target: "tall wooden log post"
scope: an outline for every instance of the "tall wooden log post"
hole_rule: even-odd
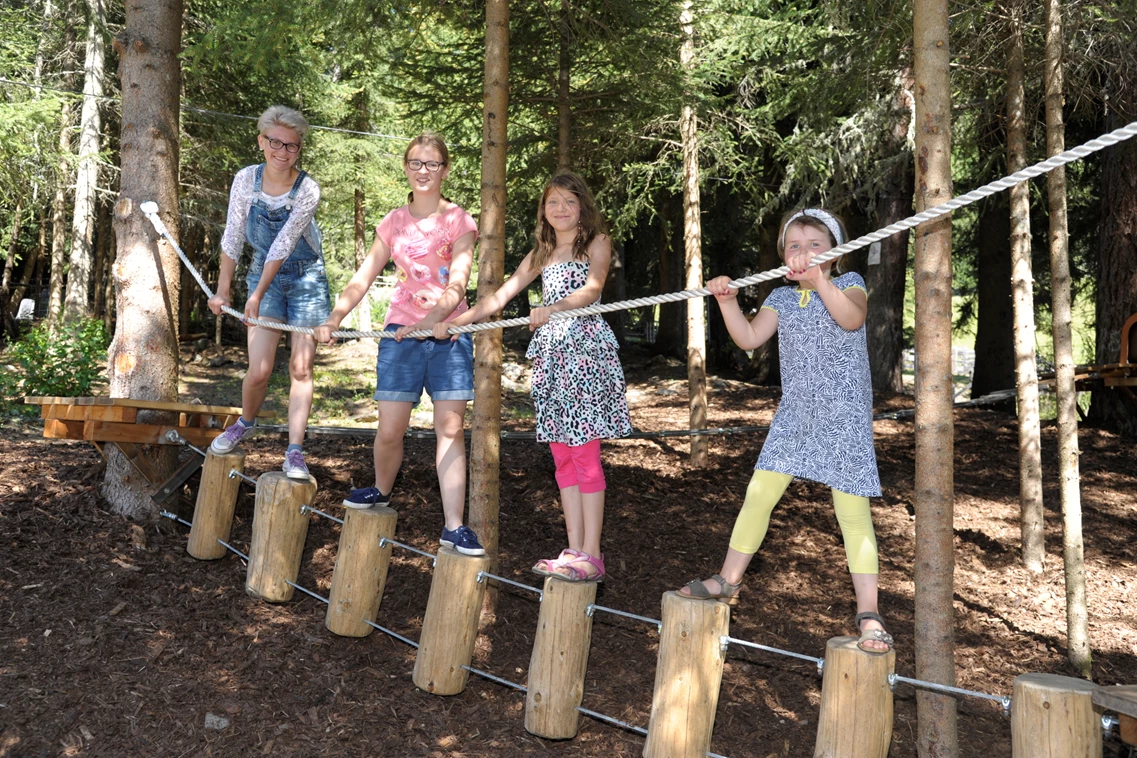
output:
[[[383,538],[393,538],[397,520],[397,512],[387,507],[374,507],[366,510],[348,509],[341,532],[337,557],[332,579],[325,626],[336,635],[355,637],[367,637],[374,629],[367,621],[375,622],[386,581],[392,547],[388,544],[381,547]]]
[[[592,620],[587,608],[596,600],[597,583],[573,583],[550,577],[545,580],[529,669],[524,727],[531,733],[549,739],[569,739],[576,735],[579,723],[579,707],[583,698],[584,683],[591,640]]]
[[[240,480],[235,476],[230,476],[231,470],[244,473],[245,451],[235,447],[231,452],[221,455],[215,454],[211,449],[207,449],[192,524],[188,538],[187,551],[192,557],[202,560],[216,560],[225,556],[229,551],[218,540],[229,542],[233,517],[240,484]]]
[[[857,637],[843,636],[829,639],[826,647],[820,711],[814,757],[819,758],[887,758],[894,724],[893,696],[887,677],[895,670],[895,651],[883,655],[864,652],[857,647]]]
[[[490,555],[475,557],[465,556],[450,548],[442,547],[438,552],[412,679],[417,687],[432,694],[453,695],[461,693],[466,685],[469,673],[465,668],[472,660],[481,608],[487,582],[478,580],[479,573],[489,569]]]
[[[251,596],[271,602],[286,602],[292,598],[295,589],[288,582],[295,583],[298,575],[310,517],[300,509],[302,505],[311,504],[317,490],[316,480],[310,477],[308,481],[291,480],[283,472],[275,471],[261,475],[257,482],[255,506],[246,583],[246,591]]]
[[[725,603],[688,599],[675,592],[666,592],[662,601],[662,626],[650,722],[643,754],[644,758],[703,758],[709,749],[719,694],[724,661],[720,639],[729,632],[729,608]]]
[[[1012,697],[1011,725],[1013,758],[1101,758],[1103,751],[1101,722],[1093,707],[1092,698],[1097,686],[1085,680],[1049,674],[1032,673],[1018,676],[1015,680]]]

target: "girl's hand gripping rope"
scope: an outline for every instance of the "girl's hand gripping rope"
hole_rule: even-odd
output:
[[[715,297],[718,301],[722,302],[737,299],[737,290],[730,288],[729,283],[733,280],[728,276],[719,276],[706,283],[706,287]]]
[[[250,319],[257,319],[259,314],[260,298],[255,292],[248,296],[244,310],[244,321],[248,321]]]
[[[209,308],[214,315],[221,315],[223,311],[223,308],[230,307],[231,303],[229,298],[218,294],[215,294],[209,299],[207,304]]]
[[[334,323],[330,320],[321,325],[314,327],[313,334],[316,342],[322,344],[330,346],[335,343],[336,340],[332,333],[339,327],[339,323]]]
[[[432,327],[433,337],[437,340],[443,340],[448,338],[452,341],[458,340],[459,336],[458,334],[451,335],[447,330],[454,325],[449,321],[443,321],[438,323],[437,323]]]
[[[549,321],[549,316],[553,311],[551,307],[536,307],[531,310],[529,328],[531,332],[544,325]]]

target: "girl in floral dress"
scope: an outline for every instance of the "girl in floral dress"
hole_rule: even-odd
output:
[[[587,184],[573,172],[561,172],[547,183],[538,206],[535,246],[508,281],[466,313],[434,326],[434,337],[445,338],[449,327],[473,323],[494,314],[540,275],[543,281],[543,306],[531,309],[530,328],[534,333],[527,355],[532,361],[532,393],[537,415],[537,439],[550,443],[568,536],[568,547],[556,558],[539,560],[533,568],[537,573],[570,581],[602,581],[606,572],[600,545],[604,511],[605,480],[600,457],[600,439],[625,436],[631,429],[623,372],[618,357],[618,342],[605,321],[598,315],[549,321],[550,314],[598,303],[610,265],[611,241],[602,231],[602,222]]]

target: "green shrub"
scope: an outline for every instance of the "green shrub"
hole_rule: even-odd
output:
[[[41,396],[87,396],[105,368],[109,337],[102,321],[93,319],[60,326],[53,334],[44,322],[36,326],[24,337],[10,346],[0,358],[0,409],[11,411],[24,395]]]

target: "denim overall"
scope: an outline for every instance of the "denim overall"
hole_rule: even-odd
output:
[[[261,300],[259,317],[277,320],[290,324],[310,327],[323,324],[330,315],[330,300],[319,229],[312,220],[311,232],[316,244],[315,250],[303,235],[299,238],[291,254],[284,260]],[[248,213],[245,232],[246,239],[254,249],[254,256],[247,275],[248,292],[252,293],[259,283],[268,252],[277,236],[291,215],[293,203],[307,174],[301,170],[290,191],[285,205],[274,210],[268,208],[262,197],[262,181],[265,164],[260,164],[255,171],[254,198]]]

